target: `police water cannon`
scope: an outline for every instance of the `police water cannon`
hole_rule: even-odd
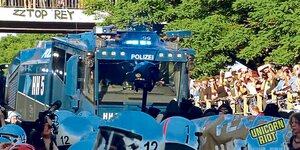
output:
[[[130,30],[117,30],[112,26],[97,26],[91,31],[59,37],[52,37],[51,41],[41,42],[37,47],[20,51],[13,59],[9,66],[7,76],[6,91],[4,101],[5,106],[21,113],[23,120],[34,122],[38,119],[44,124],[44,116],[51,114],[49,110],[45,112],[45,106],[51,106],[51,103],[58,99],[62,100],[63,105],[62,109],[77,113],[85,110],[96,114],[101,118],[105,120],[109,119],[122,110],[141,110],[141,104],[144,112],[147,107],[152,106],[159,109],[161,112],[165,111],[167,104],[174,98],[178,99],[178,105],[181,99],[189,97],[189,89],[188,76],[186,67],[188,60],[188,55],[192,54],[193,50],[182,48],[176,50],[169,48],[164,40],[155,32],[140,29]],[[176,37],[183,38],[189,37],[191,33],[187,31],[175,31],[166,33],[172,40]]]

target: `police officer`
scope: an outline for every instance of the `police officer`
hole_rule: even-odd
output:
[[[7,114],[7,119],[5,119],[6,123],[11,124],[19,124],[21,121],[20,122],[21,116],[18,112],[14,111],[8,111]]]

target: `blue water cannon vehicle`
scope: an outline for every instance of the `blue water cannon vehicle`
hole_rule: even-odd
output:
[[[117,113],[123,110],[139,110],[146,111],[151,107],[157,108],[163,112],[170,101],[174,99],[180,104],[181,98],[189,98],[188,74],[189,72],[188,61],[190,61],[189,56],[195,55],[195,51],[188,48],[180,48],[178,45],[178,39],[191,36],[191,31],[178,31],[166,32],[167,40],[163,40],[156,32],[129,30],[119,30],[110,26],[97,26],[90,32],[75,34],[69,34],[64,37],[55,37],[50,41],[40,42],[36,48],[28,49],[20,51],[13,60],[8,69],[8,74],[6,82],[6,94],[4,102],[6,106],[19,112],[24,120],[34,120],[38,118],[38,112],[45,110],[56,100],[61,100],[62,104],[60,109],[74,111],[72,112],[88,111],[101,117],[105,120],[112,118]]]

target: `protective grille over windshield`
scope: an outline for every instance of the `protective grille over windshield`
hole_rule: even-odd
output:
[[[153,89],[149,89],[148,98],[148,103],[167,103],[171,100],[177,97],[180,74],[181,63],[171,62],[153,62],[155,61],[145,63],[141,61],[120,61],[118,60],[114,61],[108,60],[110,61],[99,61],[99,99],[103,102],[140,102],[142,99],[142,92],[143,94],[142,85],[137,85],[134,81],[141,80],[142,83],[149,78],[154,81],[154,85]],[[145,67],[137,71],[135,70],[142,64],[151,64],[150,68]],[[157,68],[158,70],[157,76],[155,75],[151,76],[150,73],[152,68]],[[139,88],[136,87],[139,86]]]

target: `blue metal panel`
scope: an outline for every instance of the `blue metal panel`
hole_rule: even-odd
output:
[[[20,59],[20,51],[14,58],[9,66],[8,70],[9,74],[12,74],[19,66],[21,62]]]
[[[38,48],[27,49],[20,52],[20,56],[19,58],[21,62],[34,61],[45,62],[49,62],[49,60],[51,56],[51,54],[52,42],[45,41],[43,45],[39,45],[41,46]]]
[[[81,38],[82,36],[82,41],[86,44],[87,48],[87,50],[93,52],[96,48],[96,34],[95,36],[92,32],[88,32],[86,33],[82,33]]]
[[[85,54],[85,50],[84,52],[82,49],[79,49],[83,47],[79,47],[73,46],[75,45],[69,46],[71,45],[63,42],[56,41],[53,43],[53,47],[55,47],[66,51],[71,54],[74,54],[81,55],[81,56]]]
[[[132,103],[124,103],[121,105],[115,105],[111,104],[99,105],[98,108],[98,116],[104,120],[108,120],[113,117],[117,114],[125,110],[141,111],[141,104],[140,102],[134,103],[134,102]],[[145,106],[148,108],[153,107],[158,108],[161,112],[165,112],[166,107],[164,106],[158,106],[151,103],[149,103]]]
[[[55,74],[53,74],[52,77],[52,85],[51,92],[52,90],[51,98],[52,102],[58,100],[62,100],[62,105],[60,109],[65,109],[70,110],[70,107],[68,107],[70,104],[68,100],[69,100],[67,96],[65,94],[66,87],[63,81]]]
[[[67,38],[53,38],[53,40],[56,44],[56,42],[62,43],[68,47],[72,47],[78,49],[86,51],[94,51],[96,47],[96,34],[95,36],[93,32],[88,32],[84,33],[76,34],[71,34],[67,35]],[[66,50],[65,48],[64,50]]]
[[[19,77],[19,82],[18,91],[19,91],[30,97],[31,97],[41,102],[45,103],[45,99],[46,100],[50,99],[46,96],[50,96],[46,93],[47,90],[50,86],[50,80],[47,78],[48,74],[47,72],[43,72],[41,71],[42,69],[41,68],[47,68],[47,64],[38,64],[34,65],[22,65],[21,68],[25,68],[26,67],[31,69],[24,70],[26,69],[21,69]],[[43,69],[44,70],[46,70],[47,69]]]
[[[9,73],[11,73],[15,71],[15,70],[19,65],[24,63],[29,64],[45,63],[49,63],[51,55],[51,47],[48,47],[52,45],[52,44],[46,41],[45,48],[39,48],[27,49],[19,52],[14,58],[11,64],[10,65],[9,69]]]
[[[77,87],[77,83],[78,67],[78,56],[71,56],[67,63],[67,67],[66,68],[67,72],[66,79],[66,87],[65,94],[69,96],[72,96],[76,94]]]

